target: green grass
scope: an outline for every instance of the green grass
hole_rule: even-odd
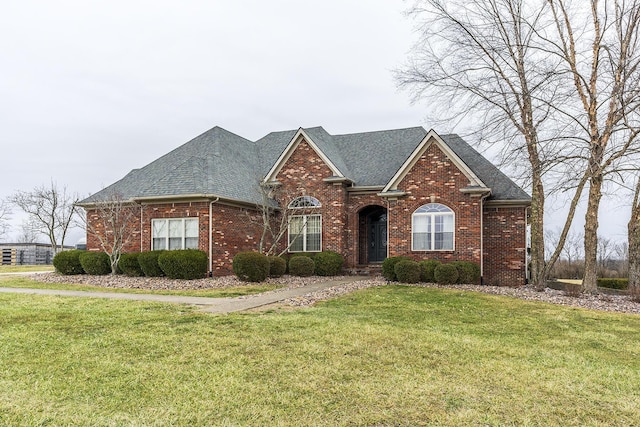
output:
[[[12,273],[23,272],[50,271],[54,271],[54,267],[51,265],[0,265],[0,273]]]
[[[257,294],[280,288],[283,285],[265,283],[252,285],[246,285],[223,288],[202,289],[190,290],[154,290],[138,289],[110,288],[84,284],[46,283],[35,281],[25,277],[0,277],[0,287],[7,287],[45,289],[66,290],[97,292],[112,292],[142,294],[175,295],[186,296],[193,296],[217,298],[234,297]]]
[[[218,316],[199,313],[192,307],[151,303],[0,294],[0,425],[185,426],[462,426],[636,426],[640,416],[640,316],[598,312],[461,291],[393,286],[367,289],[308,309]]]

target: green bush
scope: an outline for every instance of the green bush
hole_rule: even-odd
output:
[[[315,255],[313,259],[315,266],[315,274],[319,276],[335,276],[339,274],[345,261],[344,258],[341,254],[331,251],[325,251]]]
[[[106,275],[112,272],[111,268],[111,264],[110,260],[109,255],[103,252],[88,252],[84,252],[79,255],[79,260],[83,269],[87,274],[92,275]]]
[[[164,276],[164,273],[160,267],[158,263],[158,257],[165,251],[161,250],[142,252],[138,255],[138,262],[142,271],[146,277],[160,277]]]
[[[281,257],[277,256],[270,256],[268,257],[270,265],[269,272],[269,277],[273,277],[275,278],[283,276],[286,272],[287,266],[286,260]]]
[[[479,265],[475,263],[466,261],[456,261],[451,263],[457,268],[458,272],[458,276],[457,283],[462,284],[478,284],[480,280],[481,273]]]
[[[411,260],[401,260],[395,264],[394,269],[395,274],[399,282],[408,284],[417,283],[420,281],[421,273],[421,268],[418,262]]]
[[[234,273],[241,281],[250,282],[262,282],[269,276],[271,263],[269,257],[257,252],[241,252],[234,256],[232,263],[232,268]]]
[[[628,278],[602,278],[597,280],[597,285],[600,287],[612,289],[624,290],[628,288]]]
[[[193,249],[187,249],[185,250],[174,250],[164,251],[158,258],[158,264],[166,276],[172,279],[192,280],[206,277],[208,269],[207,267],[208,261],[207,255],[204,251]]]
[[[84,270],[80,262],[79,258],[81,254],[85,253],[85,251],[79,250],[69,250],[67,251],[63,251],[56,254],[53,259],[53,264],[56,270],[60,273],[64,275],[73,275],[84,274]]]
[[[382,274],[385,279],[389,281],[398,281],[397,277],[395,273],[395,264],[401,261],[406,260],[411,260],[410,258],[402,256],[396,256],[392,257],[387,257],[382,263]]]
[[[314,274],[315,266],[314,261],[310,257],[302,256],[292,257],[289,261],[289,273],[294,276],[305,277],[311,276]]]
[[[289,269],[289,262],[292,258],[302,256],[312,259],[315,257],[316,253],[314,252],[299,252],[297,253],[289,253],[283,256],[287,263],[287,267],[286,274],[290,274]]]
[[[421,268],[421,272],[420,281],[427,283],[435,283],[434,271],[437,266],[441,264],[441,262],[437,260],[424,260],[419,262]]]
[[[458,277],[458,270],[453,263],[449,263],[445,264],[441,264],[436,267],[434,271],[434,276],[436,283],[446,285],[453,284],[457,283]]]
[[[118,268],[127,276],[132,277],[137,277],[145,275],[142,270],[138,261],[138,257],[140,253],[135,252],[133,253],[122,253],[119,260],[118,264]]]

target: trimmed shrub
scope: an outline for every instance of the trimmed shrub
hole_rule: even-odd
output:
[[[158,263],[158,257],[165,251],[161,250],[142,252],[138,255],[138,262],[141,269],[145,276],[150,277],[160,277],[164,276],[164,273],[160,267]]]
[[[437,284],[441,284],[446,285],[453,284],[457,283],[458,277],[458,270],[453,263],[448,263],[446,264],[441,264],[436,267],[434,271],[434,277]]]
[[[628,288],[628,278],[602,278],[597,280],[597,285],[604,288],[613,289],[624,290]]]
[[[315,257],[316,253],[314,252],[298,252],[294,253],[289,253],[283,256],[287,263],[287,267],[285,275],[286,274],[290,274],[289,269],[289,262],[292,258],[302,256],[312,259]]]
[[[315,274],[319,276],[335,276],[339,274],[345,261],[343,256],[337,252],[329,251],[323,251],[325,252],[318,253],[313,259],[315,266]]]
[[[310,257],[302,256],[292,257],[289,261],[289,273],[294,276],[305,277],[311,276],[314,274],[315,266],[314,261]]]
[[[56,254],[53,259],[53,264],[56,270],[60,273],[64,275],[73,275],[84,274],[84,270],[80,262],[79,258],[81,254],[85,253],[85,251],[79,250],[69,250],[67,251],[63,251]]]
[[[269,273],[269,277],[273,277],[275,278],[283,276],[286,272],[287,268],[286,260],[278,256],[269,256],[268,259],[270,264]]]
[[[206,277],[207,271],[207,255],[204,251],[193,249],[188,249],[184,250],[173,250],[165,251],[158,256],[158,264],[166,276],[172,279],[178,279],[189,280],[200,279]]]
[[[111,262],[109,257],[110,256],[103,252],[89,252],[85,251],[79,255],[80,264],[85,272],[90,275],[106,275],[112,273],[111,266]]]
[[[398,281],[402,283],[412,284],[420,282],[421,272],[421,268],[418,262],[411,260],[401,260],[394,265],[394,271]]]
[[[382,263],[382,274],[385,279],[389,281],[398,281],[397,277],[395,273],[395,264],[401,261],[406,260],[411,260],[410,258],[402,256],[396,256],[392,257],[387,257]]]
[[[262,282],[269,276],[271,263],[269,257],[257,252],[241,252],[234,256],[232,263],[232,268],[234,273],[241,281],[250,282]]]
[[[122,253],[119,260],[118,264],[118,268],[127,276],[132,277],[137,277],[145,275],[142,270],[138,261],[138,257],[140,253],[135,252],[133,253]]]
[[[475,263],[466,261],[456,261],[451,263],[458,269],[458,275],[457,284],[478,284],[480,279],[481,274],[479,265]]]
[[[437,260],[424,260],[419,262],[421,268],[421,272],[420,281],[427,283],[435,283],[434,271],[437,266],[441,264],[441,262]]]

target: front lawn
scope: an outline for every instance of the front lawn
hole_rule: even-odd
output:
[[[27,277],[0,277],[0,287],[7,287],[41,289],[70,290],[76,291],[99,292],[107,292],[149,294],[171,295],[218,298],[236,297],[257,294],[277,289],[284,286],[271,283],[249,284],[244,284],[237,286],[201,289],[159,290],[155,290],[131,288],[119,288],[107,287],[84,284],[62,283],[46,283],[32,280]]]
[[[370,288],[308,309],[218,316],[199,313],[192,307],[154,303],[0,294],[0,425],[19,426],[29,425],[278,426],[380,426],[461,425],[576,426],[635,425],[640,415],[640,316],[597,312],[464,291],[396,286]]]
[[[50,272],[54,271],[54,267],[51,265],[0,265],[0,273],[18,273],[39,272],[43,272],[45,271]]]

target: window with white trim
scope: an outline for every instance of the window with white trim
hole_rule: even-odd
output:
[[[412,215],[412,251],[429,251],[450,250],[454,250],[454,235],[455,219],[454,212],[448,207],[444,205],[436,203],[431,203],[419,207]]]
[[[198,218],[173,218],[171,219],[152,219],[152,249],[157,250],[170,249],[168,250],[187,249],[198,249]]]
[[[321,251],[321,241],[322,223],[320,214],[315,214],[311,215],[297,215],[289,217],[289,227],[288,231],[289,237],[289,252],[317,252]]]
[[[316,208],[321,207],[319,200],[311,196],[300,196],[291,201],[288,206],[289,209],[295,209]]]
[[[288,208],[293,211],[299,211],[299,214],[289,216],[288,229],[288,234],[289,252],[317,252],[321,251],[322,218],[320,214],[307,214],[307,211],[322,207],[320,202],[317,198],[306,195],[295,198],[289,203]]]

